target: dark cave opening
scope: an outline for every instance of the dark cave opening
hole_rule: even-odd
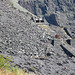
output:
[[[47,52],[47,56],[50,56],[52,54],[48,53]]]
[[[70,45],[71,45],[71,40],[69,39],[65,41]]]

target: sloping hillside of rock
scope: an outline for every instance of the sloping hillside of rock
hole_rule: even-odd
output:
[[[24,69],[25,71],[29,71],[33,72],[37,75],[58,75],[56,74],[61,75],[70,75],[75,74],[75,57],[67,55],[64,50],[60,47],[56,48],[51,44],[52,41],[48,38],[51,38],[51,34],[49,34],[42,28],[39,27],[41,26],[36,25],[36,23],[31,20],[29,14],[28,14],[16,9],[17,8],[12,7],[11,5],[7,3],[7,0],[0,0],[0,54],[2,54],[4,56],[13,56],[14,58],[12,60],[14,64],[15,62],[16,66],[17,66]]]
[[[46,32],[40,28],[41,27],[36,26],[36,24],[30,21],[27,14],[20,13],[20,11],[16,10],[12,9],[14,8],[9,8],[9,7],[8,3],[7,5],[2,4],[2,1],[0,5],[0,10],[1,8],[0,13],[1,14],[0,18],[1,16],[0,21],[0,37],[1,37],[0,39],[3,43],[0,44],[4,45],[2,49],[3,49],[3,53],[5,49],[6,50],[9,51],[10,48],[12,52],[13,50],[19,52],[21,52],[21,54],[23,50],[25,52],[22,53],[26,53],[24,50],[29,51],[31,50],[32,52],[33,50],[36,51],[39,46],[40,49],[45,46],[42,45],[44,45],[41,41],[40,43],[40,38],[42,38],[42,34]],[[37,49],[36,47],[37,44]]]
[[[48,23],[61,26],[72,25],[72,26],[75,25],[75,12],[74,14],[75,10],[75,0],[62,0],[64,1],[60,0],[19,0],[19,2],[18,3],[25,8],[34,14],[39,16],[41,16],[39,15],[44,16]]]

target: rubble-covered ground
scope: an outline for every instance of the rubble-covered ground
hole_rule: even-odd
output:
[[[2,54],[4,56],[12,56],[15,58],[11,60],[14,62],[12,63],[14,63],[21,68],[25,69],[25,71],[29,71],[33,72],[37,75],[74,75],[75,73],[75,57],[71,56],[71,57],[65,53],[65,52],[59,45],[56,49],[51,43],[51,40],[47,38],[50,38],[51,34],[48,34],[44,29],[39,27],[36,23],[31,20],[29,15],[28,13],[24,13],[18,10],[7,3],[7,0],[0,0],[0,54]]]

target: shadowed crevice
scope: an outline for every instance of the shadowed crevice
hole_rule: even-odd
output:
[[[60,45],[64,52],[70,57],[75,56],[73,54],[69,52],[66,48],[61,45]]]

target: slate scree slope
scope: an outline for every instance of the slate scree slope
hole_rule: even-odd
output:
[[[18,5],[19,3],[21,7],[23,7],[32,13],[37,16],[41,16],[45,18],[46,20],[47,26],[44,21],[44,23],[38,23],[34,22],[31,18],[32,17],[30,13],[26,12],[20,11],[21,10],[16,8],[18,7],[14,7],[12,3],[9,2],[11,1],[5,0],[0,0],[0,55],[1,53],[4,57],[7,56],[13,56],[12,62],[17,66],[24,69],[25,71],[29,71],[33,72],[37,75],[74,75],[75,73],[75,48],[74,44],[75,42],[70,40],[74,40],[74,37],[71,37],[74,35],[75,19],[75,13],[74,15],[75,9],[75,1],[73,0],[59,0],[61,1],[57,0],[22,0],[18,1]],[[71,32],[70,30],[71,27]],[[71,34],[72,32],[72,36]]]

